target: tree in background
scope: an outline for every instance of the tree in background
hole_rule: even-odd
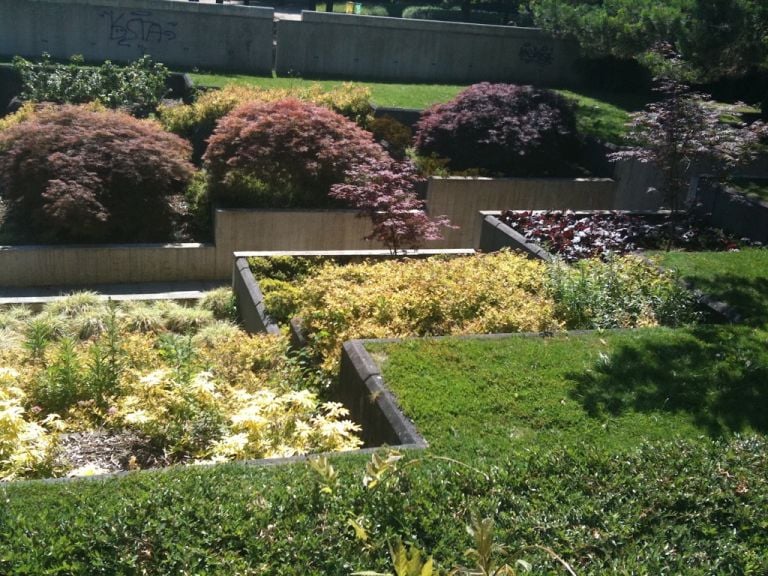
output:
[[[691,79],[700,82],[708,82],[725,77],[741,76],[755,69],[768,70],[768,4],[763,0],[529,0],[529,6],[537,25],[557,35],[574,37],[578,40],[585,55],[589,57],[613,56],[622,59],[636,59],[651,67],[659,61],[653,58],[654,46],[661,42],[671,43],[689,67]]]
[[[662,176],[662,190],[666,205],[674,212],[681,209],[687,194],[691,174],[690,170],[695,163],[705,163],[706,168],[715,173],[722,173],[752,158],[764,127],[759,122],[748,127],[737,121],[723,121],[723,111],[714,104],[708,95],[693,92],[690,87],[674,75],[674,70],[679,68],[675,57],[668,57],[668,75],[657,79],[657,90],[662,96],[662,100],[647,105],[644,111],[633,114],[627,139],[634,145],[626,149],[610,155],[610,160],[634,159],[657,166]]]

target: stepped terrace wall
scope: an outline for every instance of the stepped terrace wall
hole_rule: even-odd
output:
[[[256,73],[270,74],[272,70],[273,48],[273,8],[205,4],[172,0],[0,0],[0,55],[38,57],[43,51],[63,60],[80,53],[86,60],[128,62],[146,54],[169,66],[240,70]]]
[[[576,83],[575,61],[578,56],[578,46],[573,42],[555,39],[538,29],[506,26],[498,26],[309,12],[302,12],[302,21],[282,21],[278,23],[276,69],[278,75],[297,74],[308,77],[319,76],[383,80],[468,83],[480,81],[500,81],[543,85]]]

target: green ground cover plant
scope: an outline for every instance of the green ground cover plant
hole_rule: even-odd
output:
[[[767,505],[765,415],[743,412],[747,402],[735,402],[722,409],[714,395],[720,393],[718,371],[740,374],[740,345],[704,369],[696,361],[705,356],[712,362],[703,332],[660,329],[527,340],[519,337],[488,341],[450,339],[372,346],[403,403],[432,446],[425,452],[348,456],[280,467],[256,468],[233,464],[134,474],[118,478],[54,484],[36,482],[16,483],[0,487],[0,530],[4,543],[0,567],[8,575],[62,571],[85,574],[96,566],[107,574],[160,573],[313,575],[346,574],[362,570],[391,571],[389,548],[401,541],[432,557],[438,574],[471,562],[463,551],[477,546],[464,527],[483,517],[494,521],[494,540],[507,550],[494,553],[496,563],[530,562],[533,573],[562,574],[565,570],[547,551],[555,553],[579,575],[614,573],[761,574],[768,568],[763,511]],[[646,370],[643,388],[624,383],[622,359]],[[719,433],[707,424],[712,407],[723,426]],[[766,370],[764,346],[754,358],[759,370]],[[685,353],[682,371],[664,358],[678,359]],[[721,335],[740,338],[738,329],[725,328]],[[485,404],[479,390],[496,399],[495,405]],[[547,417],[550,410],[565,418],[560,424]],[[689,388],[700,386],[710,394],[697,394]],[[532,372],[541,368],[543,377],[537,382]],[[593,396],[599,411],[589,412]],[[475,382],[468,381],[473,370],[479,372]],[[507,419],[497,417],[497,403]]]
[[[464,459],[472,457],[491,460],[515,450],[540,450],[589,444],[592,448],[613,451],[629,451],[645,440],[685,439],[693,441],[735,434],[767,433],[768,417],[762,409],[768,392],[764,385],[768,376],[768,333],[744,327],[701,326],[692,328],[594,332],[538,338],[411,340],[396,344],[369,344],[368,348],[383,367],[384,378],[397,397],[406,414],[412,417],[435,451]]]
[[[0,479],[92,474],[197,461],[271,457],[357,447],[356,426],[343,419],[347,411],[339,405],[319,400],[322,382],[300,359],[290,355],[285,337],[249,336],[232,323],[232,294],[226,289],[207,295],[196,307],[185,307],[171,302],[110,304],[91,293],[74,294],[46,305],[40,313],[32,315],[26,308],[11,308],[0,313]]]
[[[682,277],[692,283],[694,287],[711,296],[732,306],[743,318],[746,323],[753,326],[762,327],[768,326],[768,248],[744,248],[737,251],[725,252],[665,252],[656,254],[663,266],[677,270]]]
[[[691,296],[670,276],[633,257],[618,258],[607,263],[596,260],[585,261],[576,268],[568,268],[559,263],[547,264],[505,251],[499,253],[449,259],[395,260],[344,265],[325,264],[311,271],[300,262],[295,266],[300,279],[292,283],[280,266],[279,275],[270,279],[269,268],[260,260],[253,262],[253,269],[263,288],[267,310],[278,322],[287,322],[292,314],[300,318],[313,354],[328,372],[335,372],[341,344],[348,339],[507,332],[548,332],[569,329],[627,327],[664,324],[675,326],[696,320]]]
[[[12,65],[22,80],[21,99],[25,101],[77,104],[92,102],[97,102],[108,108],[125,110],[137,116],[144,117],[155,111],[160,101],[167,93],[166,81],[171,73],[164,65],[154,62],[146,55],[123,67],[106,60],[100,67],[84,66],[83,56],[73,56],[68,64],[54,63],[48,54],[44,53],[39,61],[35,62],[19,57],[14,58]]]

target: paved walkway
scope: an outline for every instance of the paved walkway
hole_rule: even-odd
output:
[[[87,290],[97,292],[105,299],[111,299],[116,301],[131,300],[174,300],[178,301],[198,299],[206,291],[229,284],[225,282],[202,281],[200,282],[158,283],[126,284],[98,285],[71,287],[0,288],[0,305],[22,304],[36,307],[76,291]]]

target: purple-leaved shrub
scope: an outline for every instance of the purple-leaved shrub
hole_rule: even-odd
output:
[[[7,207],[7,222],[20,230],[23,241],[86,242],[133,242],[166,241],[171,240],[175,222],[184,213],[182,194],[195,170],[189,160],[191,148],[182,138],[165,132],[156,122],[136,119],[123,112],[99,110],[91,106],[49,105],[41,107],[24,120],[0,132],[0,189]]]
[[[328,193],[332,185],[343,181],[347,171],[359,165],[386,158],[386,152],[373,141],[372,135],[341,115],[324,107],[295,99],[286,99],[273,102],[250,102],[240,106],[220,120],[210,140],[204,159],[209,178],[209,189],[214,199],[232,205],[280,208],[324,206],[328,204]]]
[[[435,156],[449,160],[448,167],[455,171],[477,169],[489,175],[555,175],[564,176],[580,173],[576,164],[580,146],[573,109],[565,98],[553,91],[518,85],[481,83],[469,87],[448,103],[437,105],[425,111],[417,125],[414,145],[420,156]]]
[[[330,196],[348,203],[360,211],[362,216],[370,217],[372,225],[372,232],[366,239],[379,241],[386,245],[392,253],[396,254],[405,248],[419,248],[427,241],[442,239],[441,228],[450,226],[448,219],[443,216],[432,218],[424,212],[425,202],[417,197],[416,186],[421,180],[414,166],[409,162],[394,162],[390,160],[384,160],[361,165],[348,172],[346,182],[332,186]]]

